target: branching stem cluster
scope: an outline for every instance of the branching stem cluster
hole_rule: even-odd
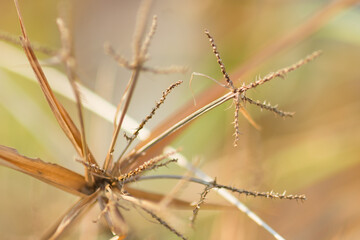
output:
[[[30,64],[38,80],[42,90],[59,124],[81,158],[76,160],[85,166],[85,177],[64,168],[56,167],[63,175],[54,171],[55,167],[51,165],[47,165],[42,161],[27,158],[8,148],[0,146],[0,158],[18,163],[21,159],[24,163],[30,161],[33,165],[18,164],[15,168],[56,186],[60,186],[64,189],[69,189],[71,184],[76,183],[71,190],[83,196],[68,212],[47,238],[52,239],[57,238],[70,224],[79,215],[95,203],[99,203],[101,211],[99,217],[104,216],[113,235],[125,237],[128,231],[125,221],[121,213],[120,208],[127,210],[120,202],[130,202],[134,207],[139,207],[162,225],[179,237],[185,239],[184,235],[160,216],[159,207],[141,198],[155,199],[159,202],[168,203],[172,201],[183,202],[170,194],[160,197],[153,193],[143,193],[143,197],[138,199],[131,195],[127,184],[154,179],[173,179],[205,185],[199,201],[195,205],[191,219],[192,226],[211,189],[225,189],[232,192],[248,196],[276,199],[301,200],[307,199],[304,195],[288,195],[284,193],[251,191],[219,184],[215,181],[209,182],[189,176],[165,175],[144,176],[144,173],[165,166],[178,160],[172,157],[178,150],[172,152],[150,156],[146,155],[147,151],[160,141],[202,115],[229,100],[233,100],[235,106],[234,121],[235,136],[234,145],[239,141],[239,111],[251,122],[251,118],[246,112],[243,104],[248,103],[269,111],[281,117],[291,117],[294,113],[283,111],[265,102],[261,103],[246,96],[246,92],[263,84],[277,77],[283,78],[289,73],[295,70],[319,56],[321,51],[315,52],[305,58],[290,66],[269,74],[249,84],[236,87],[227,72],[214,40],[209,31],[205,30],[225,81],[225,84],[219,84],[231,91],[193,112],[161,132],[155,134],[140,147],[134,149],[128,153],[128,149],[144,127],[154,116],[158,109],[162,106],[173,89],[179,86],[183,81],[178,81],[170,85],[162,94],[160,99],[152,110],[139,125],[131,136],[125,135],[127,142],[118,157],[114,159],[115,146],[139,79],[142,72],[161,73],[183,72],[185,68],[173,66],[163,69],[144,66],[149,57],[149,48],[157,28],[157,16],[153,17],[150,29],[146,34],[146,20],[149,14],[150,1],[144,1],[139,11],[133,41],[133,57],[131,62],[117,53],[108,43],[105,47],[105,51],[121,66],[131,71],[131,75],[117,108],[114,118],[114,128],[111,141],[102,168],[96,161],[87,144],[85,134],[85,127],[82,107],[81,96],[76,83],[79,79],[76,70],[76,62],[73,53],[71,36],[62,19],[57,20],[62,46],[58,54],[60,59],[64,66],[76,100],[77,111],[80,124],[80,131],[76,126],[65,109],[57,99],[52,90],[30,43],[21,16],[17,0],[14,0],[18,13],[22,34],[20,40]],[[59,176],[73,176],[74,182],[59,184],[65,182]],[[0,34],[0,38],[12,42],[17,42],[13,39]],[[85,186],[87,192],[78,186]],[[47,174],[42,174],[44,170],[48,170]],[[137,161],[141,157],[146,160]],[[205,76],[202,74],[196,73],[196,75]],[[35,171],[36,166],[41,166]]]

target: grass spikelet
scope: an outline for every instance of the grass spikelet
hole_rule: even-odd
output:
[[[121,158],[132,142],[138,135],[141,130],[150,119],[154,116],[156,112],[165,101],[167,96],[168,96],[173,89],[183,83],[181,82],[183,81],[177,81],[177,82],[168,87],[162,94],[162,96],[150,113],[150,114],[145,117],[131,137],[125,135],[126,140],[127,138],[128,143],[119,158]]]
[[[142,173],[143,173],[143,171],[150,169],[159,162],[170,156],[176,152],[171,152],[173,153],[168,153],[160,155],[149,160],[135,169],[125,174],[121,175],[117,178],[117,181],[121,182],[133,177],[134,177]]]
[[[234,137],[235,137],[233,145],[236,147],[238,142],[240,133],[239,126],[239,113],[241,106],[240,98],[240,94],[236,94],[234,98],[235,108],[234,115],[234,119],[233,123],[234,127]]]
[[[300,60],[296,63],[288,67],[286,67],[277,71],[273,73],[270,73],[263,78],[260,79],[254,82],[240,88],[238,91],[243,92],[256,87],[265,83],[277,77],[285,78],[286,74],[291,72],[306,64],[320,56],[322,52],[320,51],[316,51],[314,52],[303,59]]]
[[[152,39],[156,31],[157,25],[157,17],[158,16],[154,15],[152,21],[151,27],[149,32],[145,38],[145,39],[141,47],[140,52],[141,55],[144,60],[148,59],[148,55],[147,57],[149,47]]]
[[[115,50],[109,43],[105,43],[104,46],[105,53],[111,56],[117,62],[119,66],[126,68],[130,70],[134,69],[133,68],[132,64],[125,58],[119,54],[117,54]]]
[[[187,238],[177,230],[173,227],[171,226],[164,220],[155,214],[155,213],[148,209],[140,206],[141,209],[147,213],[153,218],[160,224],[162,225],[170,231],[180,238],[184,240],[187,240]]]
[[[244,194],[248,196],[259,197],[261,197],[273,199],[278,199],[297,200],[306,200],[306,196],[302,194],[300,195],[286,195],[286,191],[285,191],[282,193],[277,193],[272,191],[268,192],[262,192],[252,191],[241,189],[236,188],[224,185],[214,184],[214,187],[221,189],[221,188],[234,192],[241,194]]]
[[[205,33],[209,39],[210,42],[213,50],[213,52],[215,55],[218,63],[220,67],[222,73],[227,83],[228,87],[229,87],[234,90],[235,90],[235,88],[232,81],[229,76],[226,70],[219,53],[216,46],[213,38],[210,34],[208,30],[205,30]]]
[[[194,208],[192,217],[190,219],[190,225],[193,227],[199,211],[201,206],[201,205],[205,203],[206,196],[210,193],[210,190],[214,187],[211,185],[207,185],[203,191],[200,196],[200,200],[195,204],[195,208]]]
[[[293,117],[295,113],[293,112],[288,112],[278,109],[278,105],[272,106],[271,107],[270,103],[266,104],[260,103],[260,101],[255,101],[250,98],[246,97],[247,96],[242,96],[242,98],[244,101],[257,106],[261,108],[272,112],[276,115],[278,115],[281,117]]]

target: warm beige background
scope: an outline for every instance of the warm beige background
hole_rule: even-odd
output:
[[[228,104],[201,118],[176,141],[175,146],[182,146],[187,158],[200,157],[202,169],[222,183],[252,190],[264,191],[271,190],[292,193],[305,193],[308,199],[305,203],[262,199],[240,198],[284,237],[290,239],[358,239],[360,235],[359,185],[360,181],[360,71],[358,66],[360,58],[360,10],[358,6],[334,16],[318,31],[291,47],[278,51],[263,64],[253,68],[241,81],[248,82],[294,62],[315,50],[321,49],[325,53],[319,59],[288,75],[286,80],[277,79],[247,94],[252,98],[278,103],[281,109],[297,112],[293,119],[282,120],[270,113],[248,106],[249,111],[262,128],[259,133],[241,118],[239,148],[232,148],[232,129],[233,111]],[[175,91],[149,126],[153,127],[168,115],[192,98],[188,83],[191,71],[202,72],[220,80],[221,74],[203,31],[206,27],[213,35],[229,73],[235,72],[261,49],[308,20],[314,13],[323,9],[331,1],[156,1],[151,11],[159,16],[158,30],[151,47],[149,65],[164,66],[175,64],[189,66],[190,73],[164,76],[143,74],[129,113],[139,121],[149,112],[165,88],[179,79],[186,81],[182,87]],[[130,59],[132,34],[139,1],[66,1],[19,1],[30,38],[34,41],[57,49],[59,42],[55,19],[60,15],[65,17],[71,26],[75,41],[76,56],[83,83],[113,103],[120,99],[123,85],[131,74],[126,70],[118,68],[111,58],[103,54],[103,43],[108,41]],[[59,164],[80,172],[82,168],[74,160],[74,152],[52,116],[37,86],[4,70],[0,67],[0,143],[18,149],[20,153]],[[75,197],[12,170],[0,166],[0,225],[1,239],[36,239],[76,201]],[[194,232],[189,229],[185,234],[193,239],[273,239],[270,235],[240,212],[232,211],[201,212]],[[87,112],[86,121],[90,146],[98,159],[104,158],[110,139],[112,125]],[[136,210],[125,214],[133,231],[129,239],[175,239],[167,230],[145,219]],[[105,228],[91,222],[98,214],[97,208],[67,234],[68,238],[109,239],[109,234]],[[0,29],[16,35],[20,34],[14,6],[10,1],[0,0]],[[165,193],[174,183],[148,182],[136,186]],[[202,188],[189,186],[182,196],[189,200],[197,200]],[[199,91],[213,84],[210,80],[198,78],[193,83],[194,90]],[[156,173],[182,173],[177,166]],[[212,192],[208,201],[225,203]],[[66,107],[74,114],[73,104],[61,98]],[[188,211],[179,213],[186,219],[192,213]],[[1,58],[12,58],[3,54]],[[17,67],[26,67],[21,63]]]

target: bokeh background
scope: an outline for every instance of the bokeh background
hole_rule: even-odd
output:
[[[249,92],[247,96],[277,104],[282,109],[296,112],[294,118],[282,119],[252,106],[246,106],[249,112],[263,130],[257,131],[241,116],[240,123],[241,134],[238,148],[233,148],[233,107],[228,103],[200,118],[173,143],[175,147],[182,146],[184,154],[191,160],[198,159],[200,168],[222,183],[250,190],[304,193],[309,200],[302,202],[244,197],[238,197],[286,239],[360,239],[360,210],[359,206],[360,166],[360,9],[356,1],[290,1],[286,0],[232,1],[154,1],[151,13],[158,15],[158,30],[151,45],[149,66],[185,65],[190,69],[186,74],[159,75],[143,73],[128,115],[140,121],[148,114],[156,101],[170,84],[181,79],[185,83],[173,93],[148,127],[155,127],[189,101],[193,101],[193,96],[188,85],[191,72],[200,72],[220,80],[222,76],[203,30],[207,28],[212,33],[228,71],[237,85],[253,81],[258,77],[291,64],[318,49],[323,50],[323,55],[315,61],[291,73],[284,79],[276,79]],[[20,1],[24,22],[31,40],[49,47],[60,48],[59,36],[55,22],[58,15],[65,19],[73,34],[75,54],[82,83],[115,105],[119,100],[131,72],[120,68],[102,49],[106,41],[131,60],[133,30],[140,1],[37,1]],[[0,144],[15,148],[22,154],[60,164],[81,173],[83,168],[74,161],[75,153],[53,117],[38,86],[16,74],[16,69],[28,68],[26,61],[21,61],[10,69],[0,66]],[[38,239],[78,198],[32,178],[4,167],[0,167],[0,225],[1,239]],[[201,211],[195,229],[185,228],[184,233],[192,239],[272,239],[271,235],[252,221],[244,214],[231,208],[230,210]],[[124,211],[132,232],[128,239],[177,239],[172,234],[139,211]],[[89,144],[97,159],[104,159],[112,132],[112,124],[86,111],[86,125]],[[100,212],[95,208],[64,235],[64,239],[107,239],[111,236],[103,225],[91,223]],[[0,0],[0,30],[15,36],[21,35],[14,6],[11,1]],[[154,181],[134,184],[137,188],[167,193],[176,182]],[[191,201],[197,201],[203,187],[190,185],[181,192],[181,198]],[[191,88],[198,93],[214,87],[215,83],[205,78],[195,77]],[[185,171],[175,165],[156,173],[181,174]],[[72,115],[76,116],[74,105],[70,100],[59,97]],[[224,200],[211,193],[207,201],[226,204]],[[192,211],[179,211],[175,213],[187,221]],[[2,52],[0,56],[2,61],[14,58]],[[39,54],[46,64],[52,64],[46,55]],[[298,27],[307,23],[308,28]]]

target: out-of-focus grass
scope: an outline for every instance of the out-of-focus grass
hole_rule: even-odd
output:
[[[280,52],[241,81],[249,82],[254,80],[257,74],[263,76],[269,72],[291,64],[314,50],[321,49],[324,55],[315,61],[288,75],[285,80],[277,79],[253,91],[249,96],[276,104],[283,109],[296,112],[294,118],[283,120],[266,111],[260,112],[252,106],[247,106],[249,111],[263,129],[259,132],[251,128],[246,121],[241,120],[240,129],[243,133],[237,149],[232,147],[232,110],[219,109],[200,119],[176,141],[188,157],[202,156],[202,169],[222,183],[253,190],[264,191],[271,190],[280,191],[287,190],[291,193],[305,193],[309,199],[304,203],[247,198],[243,200],[281,234],[290,239],[359,239],[360,219],[357,190],[359,185],[360,135],[360,72],[357,66],[360,58],[360,13],[359,6],[342,13],[327,23],[322,29],[299,44],[285,51]],[[321,1],[280,1],[204,1],[197,3],[190,1],[156,1],[153,12],[159,15],[159,28],[151,49],[151,64],[163,66],[169,63],[188,65],[192,71],[201,72],[217,78],[222,77],[202,29],[207,28],[212,32],[228,71],[233,72],[268,42],[291,30],[329,2]],[[102,53],[102,44],[106,39],[115,44],[121,52],[129,53],[132,32],[138,2],[112,1],[105,4],[94,1],[77,1],[71,12],[79,69],[83,82],[96,90],[95,86],[113,89],[113,93],[99,93],[115,103],[120,97],[122,83],[126,81],[129,73],[124,70],[115,70],[116,83],[111,83],[111,73],[104,79],[94,77],[99,67],[105,65],[112,69],[116,69],[114,62]],[[5,82],[11,80],[19,88],[27,92],[46,117],[39,116],[36,123],[24,124],[34,110],[27,107],[20,111],[26,97],[17,91],[7,92],[12,98],[1,99],[0,143],[16,148],[23,154],[62,164],[73,169],[81,169],[73,160],[74,153],[52,117],[40,92],[33,83],[29,83],[8,72],[1,72],[1,92]],[[3,194],[0,200],[0,230],[7,239],[27,239],[36,238],[69,207],[76,198],[14,171],[0,167],[0,189]],[[269,235],[240,212],[200,212],[198,226],[193,234],[195,239],[270,239]],[[33,1],[32,5],[21,2],[25,23],[32,39],[54,47],[58,42],[55,20],[58,6],[44,1]],[[141,81],[131,114],[140,120],[150,111],[153,103],[170,83],[179,79],[188,80],[190,75],[160,76],[145,74]],[[107,144],[110,140],[111,125],[91,115],[87,115],[90,146],[94,148],[97,156],[105,156]],[[1,2],[0,28],[13,33],[20,33],[14,8],[10,3]],[[190,90],[183,88],[168,101],[151,126],[161,122],[166,113],[174,111],[182,103],[191,98]],[[144,220],[144,224],[134,236],[142,236],[154,226]],[[199,189],[184,191],[184,197],[190,200],[196,200]],[[80,230],[72,230],[76,237],[86,236],[88,225],[82,224]],[[198,78],[193,84],[195,90],[213,82]],[[135,231],[140,217],[136,216],[130,223]],[[165,238],[173,237],[159,227],[157,231]],[[13,115],[9,109],[18,109],[18,116]],[[73,108],[71,103],[62,99],[67,107]],[[209,200],[219,201],[212,193]],[[97,213],[93,211],[91,217],[96,218]],[[86,221],[90,224],[92,218],[88,217]],[[161,191],[157,184],[154,189]]]

